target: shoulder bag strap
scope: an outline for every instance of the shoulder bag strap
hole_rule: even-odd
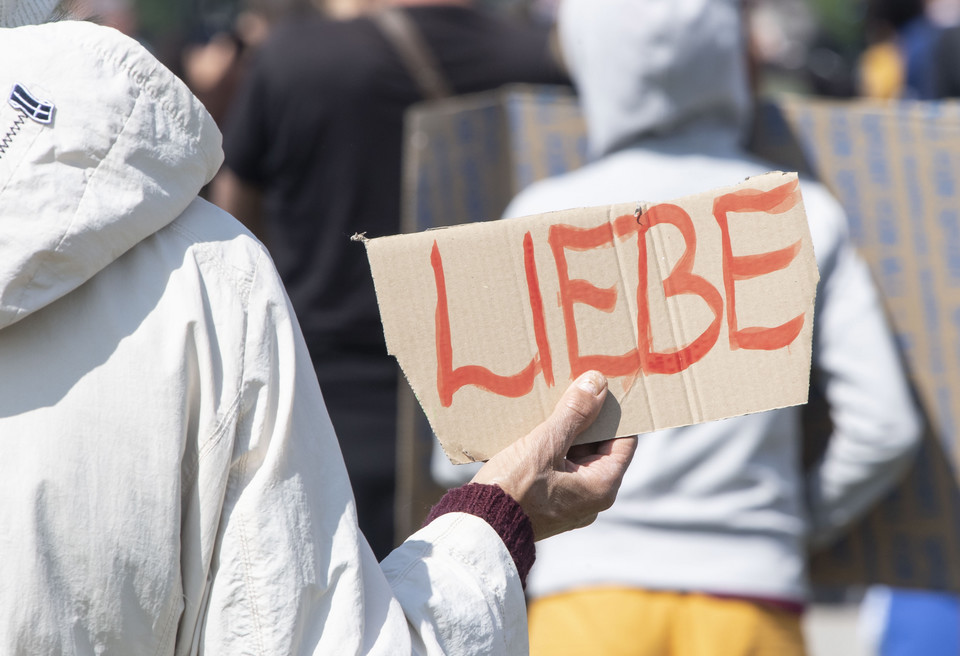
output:
[[[436,100],[454,95],[449,85],[440,70],[422,35],[408,15],[398,8],[389,8],[371,15],[372,20],[399,55],[402,63],[425,99]]]

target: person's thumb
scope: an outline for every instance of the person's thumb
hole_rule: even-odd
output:
[[[581,375],[570,385],[556,405],[552,414],[538,429],[542,449],[548,452],[551,459],[555,462],[562,461],[576,437],[594,421],[599,413],[607,393],[607,379],[597,371],[588,371]]]

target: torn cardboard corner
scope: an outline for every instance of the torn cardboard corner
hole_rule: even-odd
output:
[[[574,210],[373,239],[366,242],[388,348],[397,358],[447,455],[456,463],[487,459],[543,422],[571,381],[586,370],[597,369],[610,379],[610,395],[598,419],[578,440],[587,442],[803,403],[807,400],[814,300],[818,274],[796,174],[768,173],[734,186],[651,206],[636,216],[636,203]]]

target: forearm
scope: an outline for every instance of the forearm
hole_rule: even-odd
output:
[[[419,638],[429,647],[428,637],[446,653],[525,653],[527,649],[525,602],[521,585],[534,558],[533,541],[591,523],[598,513],[611,505],[636,447],[636,437],[613,439],[574,448],[575,438],[595,419],[606,397],[607,381],[599,372],[586,372],[567,388],[548,419],[487,461],[474,476],[473,483],[449,492],[431,513],[429,523],[383,561],[383,567],[410,623]],[[412,582],[408,592],[402,583]]]
[[[528,648],[525,599],[518,571],[504,542],[486,520],[467,512],[449,512],[437,517],[413,535],[384,559],[381,566],[406,619],[406,629],[410,631],[414,653],[454,655],[526,653]]]

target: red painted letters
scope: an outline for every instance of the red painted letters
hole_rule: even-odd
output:
[[[640,226],[639,237],[638,331],[642,370],[646,373],[673,374],[685,369],[705,356],[715,344],[719,335],[723,307],[721,295],[706,279],[692,273],[696,250],[696,233],[690,216],[677,205],[661,204],[649,209],[642,217],[644,225]],[[704,332],[690,343],[674,352],[661,353],[652,351],[652,330],[649,313],[647,270],[647,253],[645,238],[651,226],[664,223],[671,224],[680,230],[685,244],[685,251],[662,284],[666,298],[684,294],[694,294],[703,299],[713,312],[714,319]],[[626,218],[635,222],[633,215],[617,218],[618,223]]]
[[[640,363],[637,349],[633,349],[627,353],[619,356],[603,355],[580,355],[578,335],[574,315],[574,304],[579,302],[610,313],[616,305],[616,288],[601,289],[581,279],[569,279],[565,250],[589,250],[613,243],[613,226],[608,222],[594,228],[587,229],[564,225],[551,226],[548,239],[555,259],[559,284],[559,296],[565,324],[568,356],[571,368],[571,377],[575,378],[587,370],[595,369],[611,376],[627,375],[638,371]]]
[[[539,352],[522,371],[513,375],[499,375],[482,366],[470,365],[453,368],[452,342],[445,280],[442,261],[436,240],[430,253],[437,291],[437,305],[435,321],[437,357],[438,361],[437,384],[441,403],[445,408],[451,405],[454,392],[465,385],[472,384],[499,395],[514,398],[523,396],[531,390],[537,374],[543,372],[547,384],[552,386],[554,381],[543,313],[543,309],[535,263],[532,238],[529,232],[524,237],[524,258],[529,297],[533,315],[535,337]]]
[[[591,368],[610,376],[634,375],[639,372],[671,374],[681,371],[706,355],[718,339],[723,306],[719,292],[706,279],[691,273],[696,251],[696,236],[693,224],[688,214],[676,205],[663,204],[653,207],[644,214],[640,225],[633,214],[618,217],[613,224],[608,223],[589,229],[560,225],[551,226],[548,239],[556,262],[572,379]],[[615,288],[600,289],[581,279],[569,279],[565,250],[587,250],[613,244],[614,234],[618,237],[625,237],[637,233],[638,245],[637,333],[638,347],[620,356],[598,355],[581,355],[573,306],[577,301],[610,313],[617,303]],[[680,230],[685,242],[685,252],[662,284],[667,297],[692,293],[703,298],[714,314],[714,319],[704,332],[691,343],[674,352],[656,352],[652,350],[652,332],[647,291],[647,274],[646,237],[650,228],[661,223],[673,224]]]
[[[634,215],[624,215],[590,229],[561,224],[550,226],[547,239],[556,264],[559,303],[563,317],[571,379],[592,368],[610,377],[678,373],[704,357],[717,343],[726,308],[730,349],[778,350],[792,343],[800,333],[806,317],[803,313],[776,327],[738,326],[735,283],[784,269],[793,262],[802,249],[800,240],[780,250],[751,255],[734,256],[727,216],[732,212],[780,214],[794,207],[801,198],[796,180],[768,191],[745,189],[715,198],[712,212],[720,228],[724,299],[719,290],[702,276],[693,273],[698,237],[690,215],[676,204],[659,204],[647,210],[639,219]],[[430,255],[437,289],[436,318],[437,384],[441,405],[450,407],[455,391],[469,384],[506,397],[522,397],[532,390],[536,376],[542,373],[548,386],[554,386],[553,368],[532,236],[528,231],[523,238],[524,269],[537,352],[522,370],[512,375],[499,375],[480,365],[453,366],[453,349],[443,264],[436,240]],[[614,239],[624,239],[636,234],[638,255],[636,347],[621,355],[581,354],[574,309],[577,302],[610,313],[617,305],[616,287],[600,288],[583,279],[570,278],[566,252],[614,247]],[[714,315],[709,325],[694,340],[672,351],[654,352],[648,289],[647,237],[652,226],[668,224],[679,230],[684,242],[684,252],[661,284],[666,298],[682,295],[698,295]]]
[[[801,245],[800,241],[778,251],[744,256],[733,256],[727,216],[730,212],[763,212],[780,215],[793,207],[800,201],[799,182],[795,180],[766,192],[748,189],[717,197],[714,202],[713,213],[721,228],[724,283],[726,299],[730,349],[775,350],[786,346],[793,342],[801,331],[805,318],[802,314],[779,326],[770,328],[755,327],[739,328],[737,319],[735,282],[752,278],[786,268],[795,258],[800,251]]]

